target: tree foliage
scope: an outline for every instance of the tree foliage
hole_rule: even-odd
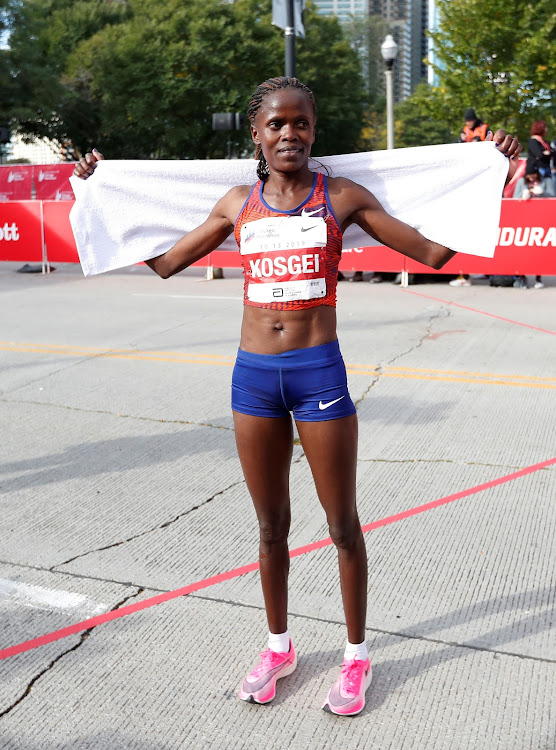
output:
[[[4,106],[7,114],[23,134],[70,139],[82,151],[94,145],[116,158],[192,158],[225,156],[227,133],[212,132],[212,112],[244,112],[251,92],[263,79],[284,73],[284,33],[271,25],[271,0],[159,0],[155,3],[145,0],[2,0],[8,3],[12,28],[9,53],[10,93]],[[307,39],[298,41],[297,75],[314,90],[319,107],[318,134],[315,153],[335,153],[354,149],[361,126],[363,92],[357,56],[344,38],[337,20],[320,16],[310,7],[306,14]],[[248,131],[232,134],[236,153],[250,149]]]
[[[395,147],[409,147],[454,142],[449,123],[442,119],[436,109],[430,86],[423,81],[417,87],[410,97],[395,107]]]
[[[492,130],[502,127],[526,137],[531,121],[541,118],[555,125],[554,95],[555,91],[556,47],[554,40],[556,17],[553,0],[437,0],[441,27],[432,36],[438,63],[434,66],[440,83],[433,93],[436,109],[451,126],[454,136],[460,131],[465,108],[473,107],[481,118],[489,123]]]

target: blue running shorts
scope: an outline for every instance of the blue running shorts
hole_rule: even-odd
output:
[[[291,412],[296,420],[309,422],[333,420],[355,414],[356,410],[348,391],[346,372],[338,340],[323,345],[275,354],[257,354],[239,350],[232,377],[232,409],[243,414],[274,418],[286,416]]]

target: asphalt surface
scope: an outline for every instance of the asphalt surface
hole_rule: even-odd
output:
[[[345,637],[334,547],[309,547],[329,535],[301,446],[295,446],[292,468],[292,566],[290,578],[290,626],[300,658],[296,673],[279,682],[276,701],[264,707],[239,702],[236,688],[266,645],[266,624],[257,571],[241,569],[257,560],[257,525],[235,451],[229,388],[241,317],[241,281],[236,271],[209,283],[195,269],[164,282],[143,267],[86,279],[75,266],[62,266],[48,276],[15,273],[18,264],[0,264],[0,408],[2,431],[0,466],[0,650],[39,639],[0,660],[0,749],[5,750],[174,750],[178,748],[438,750],[553,750],[556,643],[550,630],[553,620],[556,459],[556,278],[548,278],[545,290],[495,289],[478,280],[469,288],[450,288],[446,283],[420,284],[405,290],[390,284],[339,284],[339,336],[360,423],[358,501],[369,557],[367,636],[375,674],[363,713],[352,720],[325,713],[319,708],[341,665]],[[40,637],[112,612],[111,619],[46,642]],[[187,595],[152,598],[190,586]]]

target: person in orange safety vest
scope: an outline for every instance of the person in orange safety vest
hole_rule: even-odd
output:
[[[468,108],[464,114],[465,125],[459,137],[458,142],[461,143],[484,141],[489,131],[487,123],[483,123],[480,119],[478,119],[475,112],[472,108]]]

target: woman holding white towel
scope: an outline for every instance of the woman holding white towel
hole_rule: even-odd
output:
[[[213,251],[234,231],[244,265],[244,310],[240,346],[232,380],[232,404],[238,453],[260,525],[260,572],[269,629],[269,644],[256,668],[241,682],[239,698],[256,703],[266,703],[274,699],[277,680],[293,672],[298,661],[287,623],[288,537],[290,522],[289,474],[293,447],[292,412],[338,554],[341,592],[347,627],[347,642],[341,674],[323,702],[324,709],[340,715],[357,715],[365,706],[365,693],[372,676],[365,640],[367,588],[367,557],[356,506],[357,416],[347,388],[345,369],[336,335],[336,286],[343,231],[354,222],[385,245],[434,268],[441,268],[455,253],[423,237],[418,231],[389,215],[369,191],[345,178],[328,178],[309,169],[308,162],[315,137],[316,106],[312,92],[295,78],[271,78],[256,89],[249,103],[248,114],[259,163],[257,184],[234,187],[218,202],[205,222],[177,242],[170,250],[146,263],[160,276],[167,279]],[[513,175],[521,147],[517,140],[499,130],[493,137],[501,152],[510,158],[509,178]],[[74,174],[87,179],[102,156],[96,150],[79,161]]]

